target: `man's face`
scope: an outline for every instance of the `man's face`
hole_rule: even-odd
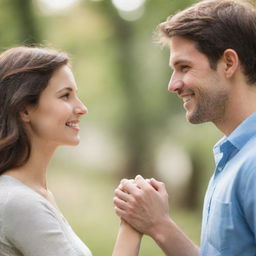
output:
[[[229,96],[229,89],[225,82],[225,78],[218,63],[216,70],[212,69],[206,56],[197,50],[194,42],[182,37],[176,36],[171,39],[170,50],[170,67],[174,70],[168,86],[168,91],[175,93],[183,100],[186,113],[186,117],[188,121],[194,124],[210,121],[217,123],[223,119]]]

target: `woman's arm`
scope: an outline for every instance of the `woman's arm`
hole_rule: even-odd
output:
[[[113,251],[112,256],[137,256],[139,252],[140,245],[142,236],[142,234],[138,232],[134,229],[128,224],[124,221],[121,221],[121,223],[115,245]]]

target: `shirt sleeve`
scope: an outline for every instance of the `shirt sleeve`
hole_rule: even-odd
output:
[[[42,198],[29,194],[12,197],[7,201],[4,217],[4,227],[7,239],[24,255],[29,256],[77,256],[77,254],[71,243],[67,238],[64,231],[59,218],[47,202]]]

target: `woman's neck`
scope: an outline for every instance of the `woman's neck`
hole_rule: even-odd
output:
[[[47,168],[48,166],[55,149],[50,150],[49,148],[39,147],[33,147],[32,145],[31,149],[31,153],[29,158],[27,162],[23,165],[19,167],[6,171],[5,174],[8,175],[12,176],[27,185],[35,189],[43,189],[47,190]]]

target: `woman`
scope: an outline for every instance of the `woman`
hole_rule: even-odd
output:
[[[3,52],[0,56],[0,256],[88,256],[92,253],[75,234],[57,207],[54,197],[47,187],[46,173],[49,162],[56,148],[61,145],[76,145],[80,142],[79,133],[79,125],[80,117],[87,113],[87,109],[79,99],[77,95],[77,87],[71,70],[68,64],[68,56],[64,53],[44,48],[16,47]],[[132,256],[138,254],[141,235],[126,224],[122,222],[113,255]]]

